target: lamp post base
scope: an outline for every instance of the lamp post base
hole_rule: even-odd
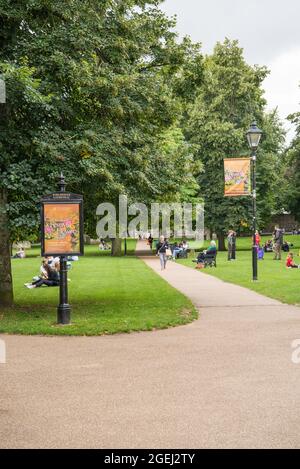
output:
[[[255,246],[253,246],[252,251],[252,263],[253,281],[257,281],[258,277],[257,260],[257,247]]]
[[[64,325],[68,325],[70,324],[71,310],[71,306],[68,304],[62,304],[58,306],[57,311],[57,323],[60,324]]]

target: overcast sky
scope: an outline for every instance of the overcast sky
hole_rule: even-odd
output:
[[[280,116],[285,122],[286,128],[290,130],[291,126],[285,119],[288,114],[300,111],[300,52],[300,0],[205,0],[166,0],[161,6],[169,16],[177,15],[177,30],[181,36],[190,35],[193,41],[202,43],[202,49],[204,53],[211,53],[216,42],[222,41],[227,37],[231,39],[238,39],[240,44],[244,49],[245,58],[249,64],[267,65],[271,73],[264,83],[269,110],[278,106]],[[293,128],[288,133],[288,142],[293,136]]]

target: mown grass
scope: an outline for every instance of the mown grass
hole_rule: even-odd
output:
[[[252,242],[251,237],[237,237],[236,248],[239,251],[251,250]],[[189,248],[192,250],[197,250],[204,249],[208,247],[211,242],[206,240],[202,243],[196,240],[188,240]],[[299,250],[300,248],[300,235],[288,235],[284,236],[284,240],[286,240],[294,245],[292,249]],[[263,244],[268,240],[272,238],[272,236],[261,236],[261,244]],[[171,239],[169,243],[178,242],[182,241],[179,239]],[[157,241],[156,239],[152,246],[155,247],[155,242]],[[216,240],[217,248],[218,246],[218,241]],[[226,243],[226,237],[225,240]]]
[[[56,312],[59,291],[57,287],[44,287],[30,290],[24,287],[24,283],[29,281],[38,273],[41,260],[37,248],[30,251],[26,259],[12,259],[14,284],[15,306],[10,309],[0,309],[0,332],[6,333],[59,335],[97,335],[146,330],[160,329],[188,323],[197,317],[197,313],[191,302],[183,295],[178,292],[156,274],[140,260],[133,256],[113,258],[106,252],[98,252],[98,246],[87,246],[86,255],[77,262],[73,262],[72,268],[69,272],[69,301],[72,307],[72,325],[62,327],[56,324]]]
[[[273,260],[273,253],[266,253],[263,260],[258,260],[258,281],[252,282],[252,255],[251,251],[238,251],[236,261],[227,261],[227,252],[219,252],[217,256],[217,267],[202,269],[199,271],[216,277],[225,281],[243,286],[269,297],[279,300],[285,303],[300,305],[300,269],[288,269],[285,267],[286,253],[282,253],[282,261],[277,261]],[[176,261],[191,268],[195,268],[195,264],[191,262],[194,255],[190,255],[189,259],[180,260]],[[296,263],[300,264],[300,258],[298,255],[299,247],[293,249]],[[291,236],[286,238],[290,241]],[[298,246],[300,243],[294,243]]]

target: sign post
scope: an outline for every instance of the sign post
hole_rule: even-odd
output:
[[[57,310],[57,323],[64,325],[70,324],[71,316],[71,307],[68,302],[68,289],[67,266],[68,256],[80,256],[84,253],[83,230],[83,196],[66,192],[66,185],[64,176],[61,173],[59,181],[59,191],[51,194],[45,195],[41,201],[41,253],[43,257],[51,256],[60,258],[60,300]]]

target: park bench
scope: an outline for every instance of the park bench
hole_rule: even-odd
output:
[[[209,254],[211,253],[206,254],[204,260],[203,258],[203,262],[204,268],[209,267],[217,267],[217,252],[214,254]],[[196,259],[192,261],[198,263],[198,257],[197,255],[197,259]],[[199,252],[198,254],[200,254]]]

